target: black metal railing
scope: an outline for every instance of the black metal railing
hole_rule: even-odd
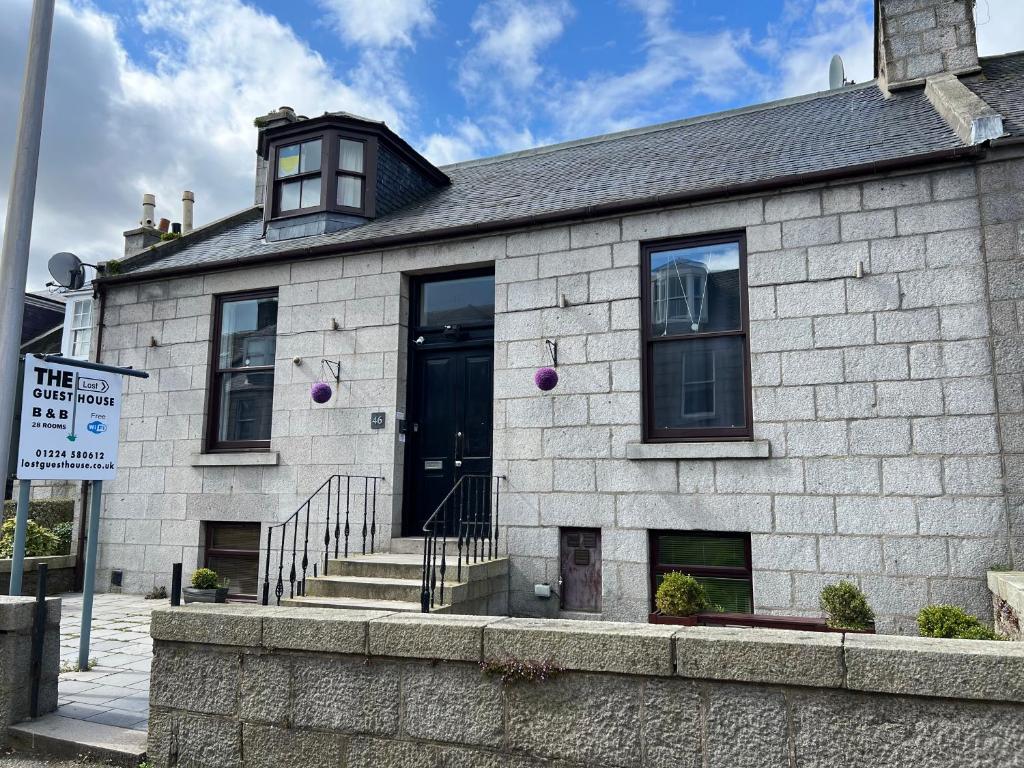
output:
[[[362,555],[373,553],[377,529],[376,516],[378,484],[384,478],[371,476],[335,474],[330,477],[285,521],[268,528],[264,579],[262,587],[262,605],[269,605],[272,553],[278,553],[277,578],[274,592],[278,606],[285,591],[284,569],[287,559],[288,540],[290,535],[291,564],[287,581],[289,597],[305,596],[308,573],[312,564],[312,576],[317,576],[320,553],[318,528],[322,528],[322,561],[325,574],[330,557],[348,557],[357,544]],[[301,549],[298,540],[300,528],[302,532]],[[360,507],[362,515],[361,528],[359,519]]]
[[[421,603],[422,612],[427,613],[436,605],[443,605],[448,565],[448,547],[456,547],[457,581],[461,581],[462,565],[498,558],[500,497],[502,476],[479,474],[468,474],[460,477],[423,526],[424,538]]]

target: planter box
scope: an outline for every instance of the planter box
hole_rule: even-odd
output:
[[[198,589],[190,587],[182,587],[182,594],[183,600],[185,604],[194,603],[225,603],[227,598],[228,591],[227,587],[211,589]]]
[[[859,634],[876,634],[873,624],[869,629],[863,630],[841,629],[829,627],[824,618],[766,615],[720,612],[703,612],[687,617],[666,616],[658,612],[654,612],[649,615],[649,623],[688,626],[709,626],[782,629],[805,631]]]

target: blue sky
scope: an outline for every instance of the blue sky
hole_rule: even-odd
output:
[[[136,225],[142,193],[156,193],[159,215],[178,220],[182,189],[195,191],[197,225],[251,204],[255,140],[252,118],[285,104],[308,116],[339,108],[383,120],[436,163],[440,164],[695,115],[825,89],[831,54],[842,53],[850,77],[859,82],[872,77],[872,0],[320,0],[58,0],[33,239],[32,286],[43,282],[45,258],[56,250],[73,250],[87,260],[117,257],[121,231]],[[8,180],[31,0],[4,0],[5,24],[0,27],[0,178]],[[979,0],[977,12],[981,52],[991,54],[1024,48],[1024,1]]]

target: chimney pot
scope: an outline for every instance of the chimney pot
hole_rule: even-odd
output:
[[[171,225],[171,232],[178,235],[182,234],[182,224],[178,222],[173,222]]]
[[[182,196],[182,223],[181,230],[182,234],[189,234],[193,229],[193,213],[195,197],[193,192],[186,190]]]
[[[170,225],[170,220],[166,218],[161,218],[160,220],[158,229],[163,233],[167,233]]]
[[[142,208],[142,217],[139,224],[144,227],[153,227],[155,223],[155,195],[148,193],[143,195]]]

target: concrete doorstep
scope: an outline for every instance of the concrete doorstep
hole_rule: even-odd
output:
[[[8,734],[10,747],[25,751],[35,751],[58,757],[72,757],[84,756],[130,768],[134,768],[146,758],[147,732],[63,717],[52,713],[41,718],[20,723],[9,727]]]

